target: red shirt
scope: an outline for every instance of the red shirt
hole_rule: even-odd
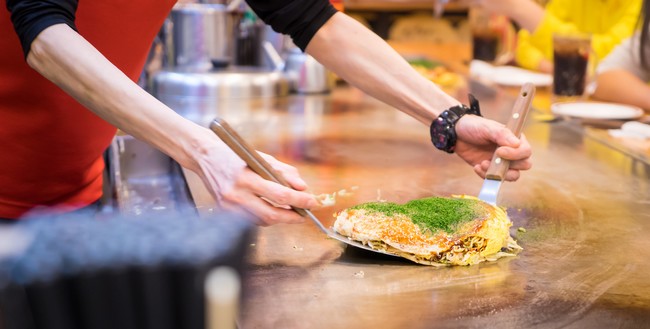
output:
[[[45,206],[68,210],[80,208],[97,201],[102,195],[103,152],[109,145],[116,132],[115,128],[85,108],[26,64],[18,37],[15,33],[7,10],[0,10],[0,153],[0,218],[16,218],[36,207]],[[174,4],[175,0],[140,0],[136,1],[114,0],[79,1],[75,22],[79,33],[92,44],[114,64],[134,81],[139,77],[154,37]]]

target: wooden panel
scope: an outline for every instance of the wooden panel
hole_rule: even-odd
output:
[[[406,0],[408,1],[400,0],[344,0],[344,6],[346,10],[360,10],[383,11],[399,11],[429,9],[433,11],[433,7],[434,1],[428,0]],[[461,3],[451,3],[446,6],[446,11],[459,11],[466,10],[467,6]]]

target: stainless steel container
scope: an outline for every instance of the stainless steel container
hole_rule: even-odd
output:
[[[194,205],[188,190],[180,167],[173,159],[147,144],[129,135],[117,135],[113,140],[107,153],[107,170],[108,178],[105,182],[105,193],[109,199],[104,201],[104,211],[115,210],[122,214],[139,215],[153,212],[162,213],[186,214],[194,211]]]
[[[167,31],[172,37],[166,41],[168,61],[172,67],[189,68],[201,70],[207,70],[213,67],[224,67],[230,64],[234,55],[235,15],[225,4],[197,4],[187,3],[185,4],[178,4],[173,7],[170,17],[171,23],[169,27],[172,31]]]
[[[234,121],[238,121],[233,116],[245,116],[246,112],[255,107],[268,107],[278,97],[288,95],[289,91],[289,83],[282,72],[251,68],[234,68],[226,70],[218,70],[206,72],[201,72],[181,70],[163,70],[154,75],[152,85],[152,94],[161,101],[181,115],[190,120],[205,126],[217,115],[229,118]]]
[[[286,61],[284,68],[286,74],[292,82],[293,90],[299,93],[323,93],[328,92],[334,87],[334,77],[332,73],[314,58],[310,55],[302,52],[298,47],[290,49]]]

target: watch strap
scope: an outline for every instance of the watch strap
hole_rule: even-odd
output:
[[[435,147],[448,153],[452,153],[454,152],[457,139],[455,128],[456,123],[463,115],[470,114],[481,116],[479,102],[473,95],[469,94],[469,98],[470,106],[462,105],[456,105],[442,112],[431,124],[430,129],[431,140]]]

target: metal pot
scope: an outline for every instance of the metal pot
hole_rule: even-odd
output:
[[[168,64],[172,67],[208,70],[214,67],[225,67],[231,63],[234,52],[234,32],[236,21],[233,7],[222,4],[207,4],[179,3],[173,7],[166,33],[169,37],[165,41],[166,52],[168,59]]]
[[[275,70],[283,72],[286,77],[290,81],[292,90],[299,93],[324,93],[330,91],[333,87],[335,83],[335,77],[333,73],[326,68],[311,56],[302,52],[298,47],[294,46],[288,50],[285,61],[270,41],[263,42],[263,50],[268,62],[272,63]]]
[[[288,77],[293,83],[293,89],[299,93],[322,93],[330,91],[333,87],[334,81],[332,73],[314,58],[310,55],[304,53],[297,47],[289,50],[289,52],[284,66],[284,70]]]
[[[177,69],[159,71],[153,78],[152,95],[184,117],[203,126],[207,126],[216,115],[228,118],[232,121],[237,121],[235,117],[239,116],[246,117],[249,111],[256,108],[269,108],[274,100],[289,93],[288,81],[281,72],[250,68],[236,68],[238,69],[215,70],[207,72],[190,72]]]

